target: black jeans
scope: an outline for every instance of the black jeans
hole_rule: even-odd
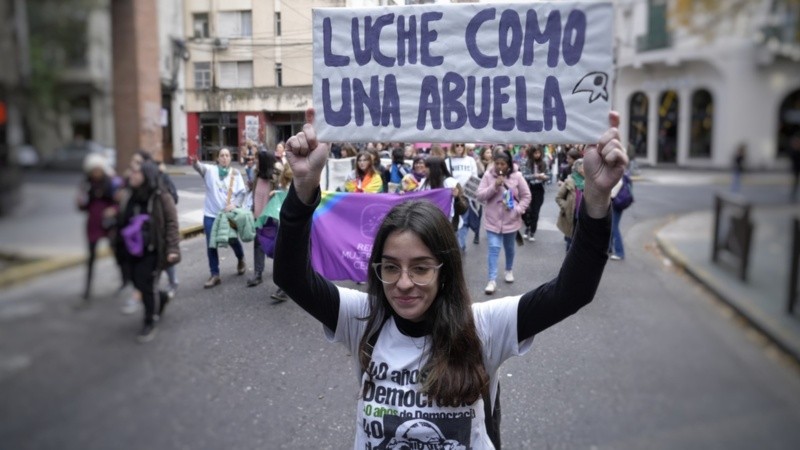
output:
[[[152,252],[148,252],[141,257],[131,257],[131,275],[134,287],[141,293],[144,306],[144,320],[145,324],[152,324],[154,320],[154,316],[156,312],[157,284],[156,284],[159,279],[160,271],[156,270],[158,259],[156,253]],[[159,300],[163,300],[158,296]]]
[[[545,192],[543,184],[539,183],[540,184],[529,184],[532,197],[530,205],[523,216],[523,220],[527,228],[530,228],[532,236],[536,232],[541,208],[544,200],[544,196]]]
[[[86,274],[85,287],[84,291],[83,298],[88,300],[90,296],[91,291],[91,287],[93,276],[93,270],[96,257],[97,242],[88,242],[88,249],[87,270]]]

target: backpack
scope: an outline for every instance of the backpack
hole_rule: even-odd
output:
[[[634,201],[634,198],[632,190],[632,181],[626,172],[623,176],[622,186],[618,193],[612,200],[612,205],[615,210],[620,211],[627,209]]]

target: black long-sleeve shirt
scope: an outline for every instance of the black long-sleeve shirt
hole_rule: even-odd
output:
[[[520,342],[529,338],[573,314],[592,300],[599,284],[607,259],[607,248],[610,236],[610,215],[601,219],[591,219],[581,205],[582,210],[573,238],[573,242],[558,274],[555,278],[522,295],[518,305],[517,337]],[[313,213],[320,201],[319,190],[312,205],[306,205],[298,197],[292,184],[281,210],[280,225],[276,244],[273,275],[275,283],[303,308],[330,330],[336,331],[340,303],[339,292],[335,285],[312,269],[310,259],[310,233]],[[421,336],[429,331],[394,315],[400,331],[412,336]]]

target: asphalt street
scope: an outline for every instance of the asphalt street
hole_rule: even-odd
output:
[[[344,347],[325,342],[320,325],[292,302],[273,305],[268,296],[274,288],[270,280],[255,288],[245,288],[245,276],[236,276],[232,251],[222,251],[222,285],[212,290],[201,289],[208,272],[202,237],[183,241],[179,292],[159,326],[159,335],[150,344],[140,345],[134,339],[142,317],[120,315],[122,298],[114,295],[119,280],[111,259],[101,260],[94,303],[88,309],[76,310],[84,269],[68,269],[1,292],[0,311],[0,449],[87,449],[352,448],[357,390],[355,370]],[[674,269],[657,250],[652,234],[674,214],[709,206],[715,185],[708,177],[691,184],[683,180],[674,182],[640,182],[636,187],[637,203],[622,217],[627,260],[609,263],[594,302],[570,318],[537,336],[532,351],[501,366],[504,448],[515,449],[704,449],[799,448],[800,440],[800,369],[684,274]],[[500,281],[497,296],[521,294],[556,275],[564,255],[563,238],[554,225],[553,187],[549,188],[536,241],[518,248],[513,285]],[[472,245],[470,234],[465,266],[473,301],[485,301],[486,245]],[[771,201],[774,185],[745,187],[754,198]]]

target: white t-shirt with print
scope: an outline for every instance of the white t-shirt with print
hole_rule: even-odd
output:
[[[204,205],[204,216],[209,217],[216,217],[225,207],[230,185],[231,177],[234,177],[232,196],[231,202],[237,206],[241,206],[247,189],[239,170],[231,168],[228,174],[224,179],[220,180],[217,166],[199,163],[205,183],[206,193]]]
[[[473,176],[477,177],[478,173],[476,160],[468,155],[463,157],[450,157],[448,161],[448,168],[451,172],[452,177],[454,177],[462,187],[465,187],[470,178]]]
[[[441,407],[424,394],[420,380],[420,371],[428,357],[424,355],[430,348],[430,337],[412,338],[401,333],[391,317],[383,326],[374,348],[369,369],[361,378],[361,391],[366,393],[358,401],[354,449],[426,448],[481,449],[493,448],[485,428],[483,399],[479,398],[475,403],[456,407]],[[490,398],[493,405],[497,392],[497,372],[501,364],[508,358],[526,353],[531,348],[533,337],[519,343],[517,337],[517,310],[520,297],[515,296],[473,304],[472,309],[478,336],[481,341],[484,364],[490,377]],[[357,319],[367,315],[368,307],[367,293],[339,287],[340,305],[336,334],[325,328],[326,337],[333,342],[339,342],[346,346],[353,355],[357,376],[361,376],[359,368],[358,345],[368,322]]]

